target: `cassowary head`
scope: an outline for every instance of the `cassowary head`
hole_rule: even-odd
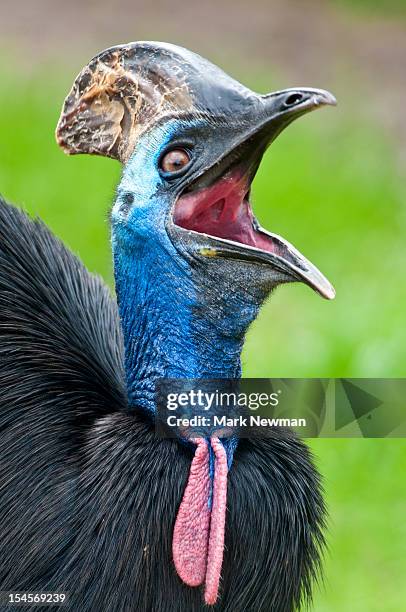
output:
[[[240,376],[240,356],[244,334],[265,297],[277,284],[302,280],[326,298],[334,298],[334,289],[321,273],[284,239],[261,228],[250,206],[250,186],[266,148],[291,121],[315,108],[336,103],[334,97],[326,91],[300,87],[263,95],[252,92],[197,55],[168,43],[138,42],[109,49],[96,56],[78,76],[64,106],[57,130],[58,142],[68,154],[87,153],[112,157],[125,164],[111,216],[116,287],[125,347],[125,365],[129,408],[155,415],[155,384],[158,378],[216,379],[233,378]],[[231,464],[237,441],[214,438],[188,441],[197,449],[173,534],[173,558],[179,575],[190,587],[206,583],[205,602],[213,605],[217,599],[223,553],[228,468]]]
[[[139,42],[104,51],[93,59],[78,77],[66,101],[57,131],[58,143],[69,153],[90,153],[116,158],[125,164],[112,215],[115,240],[126,250],[142,249],[147,241],[149,249],[175,259],[186,272],[193,270],[194,277],[208,273],[213,286],[223,293],[228,283],[256,292],[259,300],[280,282],[303,281],[327,298],[335,296],[332,286],[316,268],[284,239],[261,228],[253,213],[250,203],[250,186],[266,148],[289,123],[307,112],[336,101],[327,91],[307,88],[296,88],[263,95],[256,94],[231,78],[218,68],[194,53],[170,44]]]

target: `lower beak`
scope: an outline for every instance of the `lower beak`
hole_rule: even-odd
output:
[[[228,241],[227,245],[220,245],[218,239],[216,246],[207,244],[199,249],[201,255],[208,257],[218,257],[268,265],[281,274],[280,282],[287,282],[298,281],[306,284],[326,299],[335,299],[335,289],[324,275],[304,256],[292,245],[286,240],[279,236],[264,229],[257,225],[256,231],[269,239],[273,248],[272,252],[262,250],[246,245],[241,245]]]
[[[288,275],[293,280],[301,281],[305,283],[316,291],[323,297],[327,299],[334,299],[335,295],[335,289],[325,276],[305,257],[292,245],[287,241],[281,237],[266,230],[258,225],[257,231],[269,237],[276,246],[276,252],[267,254],[273,267]]]

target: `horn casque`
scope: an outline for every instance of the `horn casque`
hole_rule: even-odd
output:
[[[235,111],[248,108],[253,104],[257,104],[260,97],[227,75],[223,71],[195,53],[171,44],[150,42],[134,42],[105,50],[93,58],[78,75],[69,94],[65,100],[56,131],[57,142],[67,154],[86,153],[110,157],[125,163],[132,154],[138,138],[147,128],[164,117],[203,114],[207,117],[228,116]]]

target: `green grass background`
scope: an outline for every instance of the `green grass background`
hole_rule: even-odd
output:
[[[393,17],[397,15],[404,15],[406,12],[406,4],[405,0],[331,0],[333,3],[364,15],[368,16],[376,14],[377,15]]]
[[[393,377],[406,375],[405,277],[406,185],[398,171],[394,144],[344,96],[342,106],[307,116],[289,128],[269,150],[254,185],[254,208],[263,225],[285,236],[319,266],[336,286],[337,300],[328,303],[302,284],[281,287],[263,310],[248,336],[243,358],[245,376],[304,377]],[[356,440],[316,440],[310,442],[325,480],[326,494],[331,514],[325,584],[316,595],[316,612],[400,612],[406,600],[405,571],[405,485],[406,453],[404,440]],[[62,101],[70,85],[69,70],[48,68],[28,75],[3,74],[0,98],[0,193],[43,219],[84,261],[91,270],[101,273],[110,284],[112,279],[107,215],[121,169],[113,160],[85,157],[65,157],[55,144],[53,134]],[[256,83],[249,79],[245,81],[255,88]]]

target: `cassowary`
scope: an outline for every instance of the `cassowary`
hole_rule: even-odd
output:
[[[0,590],[4,591],[70,594],[66,607],[76,611],[194,612],[206,609],[233,612],[290,612],[308,598],[319,572],[325,514],[319,479],[306,446],[289,430],[277,429],[262,439],[220,440],[216,438],[182,441],[158,438],[154,433],[155,385],[161,378],[232,379],[241,376],[240,356],[245,333],[271,289],[284,282],[303,281],[325,297],[333,298],[334,290],[322,274],[285,240],[260,228],[249,202],[250,186],[266,147],[292,120],[320,106],[336,103],[331,93],[303,87],[259,96],[196,54],[170,44],[139,42],[108,49],[94,58],[80,73],[66,99],[57,130],[57,141],[69,154],[88,153],[118,158],[125,166],[110,216],[117,304],[102,281],[88,271],[43,224],[1,201],[0,208]]]

